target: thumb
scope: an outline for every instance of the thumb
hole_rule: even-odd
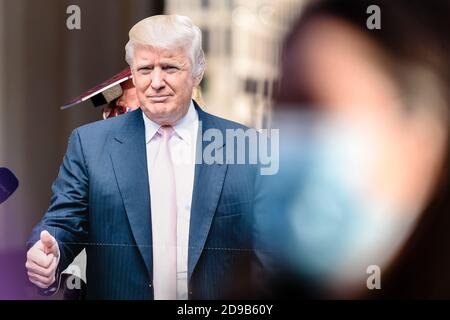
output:
[[[55,238],[47,231],[46,230],[42,231],[40,235],[40,239],[42,243],[44,248],[44,252],[47,254],[50,252],[52,252],[56,243],[56,242]]]

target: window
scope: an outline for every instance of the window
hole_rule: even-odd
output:
[[[225,31],[225,35],[224,44],[225,45],[224,49],[225,55],[229,56],[230,54],[231,56],[232,48],[232,42],[231,31],[230,29],[226,29]]]
[[[245,81],[245,92],[252,94],[256,94],[257,90],[257,81],[253,79],[247,78]]]
[[[233,9],[233,0],[227,0],[225,1],[226,5],[226,8],[229,9]]]
[[[203,30],[202,31],[202,45],[205,55],[209,55],[208,54],[210,51],[210,35],[209,30],[205,29]]]
[[[263,93],[264,97],[267,97],[265,98],[269,97],[269,81],[266,79],[264,82],[264,88]]]
[[[209,0],[201,0],[201,6],[204,10],[205,9],[209,8],[210,2],[209,4]]]

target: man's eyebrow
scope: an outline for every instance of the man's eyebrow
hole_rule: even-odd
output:
[[[168,58],[169,59],[161,59],[159,63],[161,65],[165,66],[169,65],[174,66],[180,68],[184,68],[185,64],[186,66],[187,61],[180,60],[176,59],[172,59]],[[148,61],[141,61],[143,62],[136,63],[136,70],[138,70],[142,68],[153,67],[154,65],[152,62]]]
[[[178,67],[183,67],[186,63],[185,61],[173,59],[162,59],[160,63],[164,65],[174,65]]]
[[[152,66],[153,65],[149,62],[140,62],[142,63],[137,63],[136,65],[136,69],[140,69],[140,68]]]

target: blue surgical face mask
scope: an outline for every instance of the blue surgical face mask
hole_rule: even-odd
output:
[[[368,195],[365,188],[371,178],[374,160],[383,149],[383,143],[377,137],[376,128],[368,124],[352,123],[344,119],[330,119],[317,114],[299,113],[279,113],[274,119],[272,128],[280,129],[280,169],[276,176],[268,178],[265,183],[269,188],[260,210],[255,214],[262,241],[272,253],[278,266],[294,269],[299,277],[322,288],[366,286],[367,268],[372,265],[378,266],[382,269],[387,266],[406,239],[414,222],[415,214],[402,214],[405,208],[401,208],[386,198]]]

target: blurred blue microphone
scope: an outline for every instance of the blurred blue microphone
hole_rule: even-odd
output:
[[[16,190],[18,188],[19,182],[15,175],[8,169],[6,168],[0,168],[0,204],[7,200]]]

